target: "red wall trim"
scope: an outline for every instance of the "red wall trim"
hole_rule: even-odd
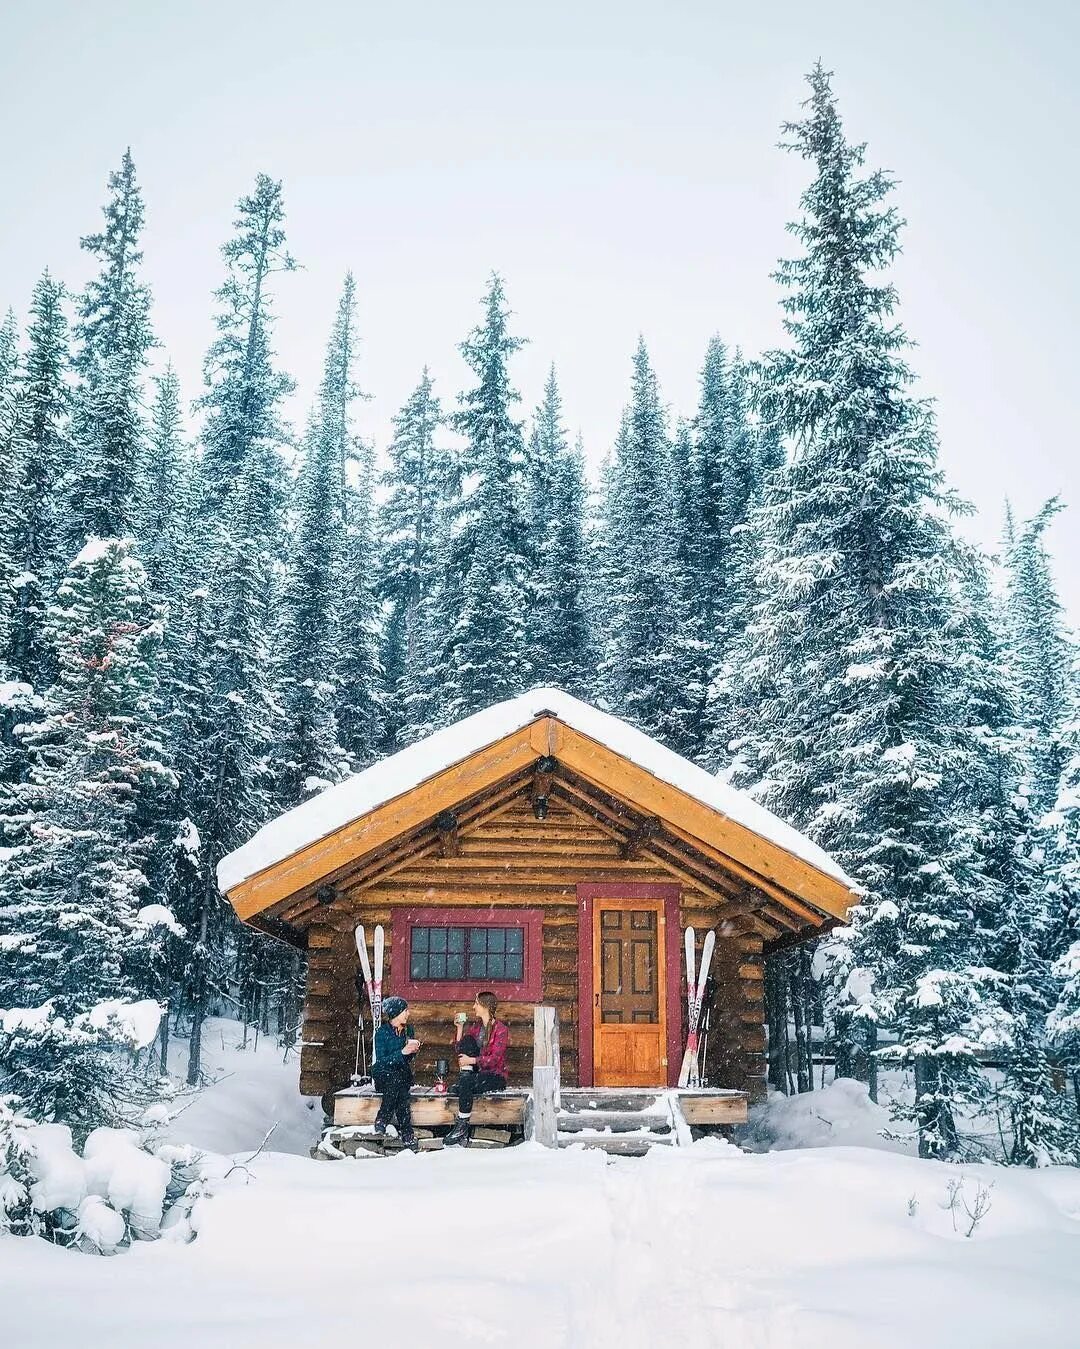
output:
[[[683,1034],[681,981],[682,975],[682,936],[680,922],[680,904],[681,888],[678,884],[629,882],[625,883],[581,883],[577,885],[578,909],[578,965],[579,1013],[578,1042],[579,1085],[593,1086],[592,1002],[594,997],[592,946],[594,900],[599,899],[644,899],[663,900],[665,924],[667,1086],[677,1086],[681,1062]]]
[[[392,907],[392,988],[384,990],[384,997],[392,993],[413,1002],[471,1001],[482,987],[490,989],[501,1001],[538,1003],[542,1000],[543,910],[539,908],[453,908],[437,906]],[[524,981],[520,983],[501,981],[481,985],[476,981],[450,982],[446,981],[413,983],[409,977],[410,968],[408,934],[413,925],[426,926],[524,927]]]

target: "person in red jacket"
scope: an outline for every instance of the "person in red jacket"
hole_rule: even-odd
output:
[[[453,1047],[458,1057],[459,1072],[457,1090],[459,1103],[456,1121],[444,1139],[444,1146],[468,1145],[471,1112],[475,1097],[483,1093],[503,1090],[506,1086],[507,1065],[506,1060],[509,1043],[509,1028],[496,1018],[498,1000],[492,992],[485,991],[478,993],[473,1005],[474,1020],[465,1025],[464,1014],[457,1020]]]

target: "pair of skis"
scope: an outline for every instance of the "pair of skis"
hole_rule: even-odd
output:
[[[678,1080],[678,1087],[700,1086],[700,1073],[698,1057],[698,1035],[706,986],[715,945],[715,930],[708,930],[704,940],[700,967],[695,973],[696,949],[696,931],[692,926],[687,928],[684,934],[688,1009],[688,1032],[687,1043]]]
[[[369,957],[364,925],[358,925],[355,930],[355,940],[372,1015],[372,1049],[371,1062],[373,1067],[376,1060],[375,1035],[381,1024],[382,1000],[382,986],[385,936],[383,927],[379,923],[374,930],[374,973]],[[361,1012],[358,1023],[358,1029],[355,1080],[363,1080],[360,1073],[360,1060],[363,1043],[363,1017]],[[363,1078],[367,1078],[366,1054]]]

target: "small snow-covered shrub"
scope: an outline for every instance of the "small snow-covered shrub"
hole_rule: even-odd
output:
[[[170,1177],[170,1168],[165,1162],[142,1147],[138,1134],[130,1130],[98,1128],[89,1135],[83,1149],[87,1191],[104,1199],[118,1212],[125,1214],[135,1237],[146,1241],[159,1235],[164,1200]]]
[[[155,1240],[164,1235],[171,1241],[191,1241],[198,1229],[200,1203],[228,1176],[229,1160],[197,1151],[194,1147],[160,1143],[133,1129],[98,1128],[87,1136],[81,1155],[76,1149],[71,1128],[61,1123],[37,1124],[19,1114],[13,1097],[0,1097],[0,1231],[23,1235],[35,1234],[86,1252],[111,1255],[138,1240]],[[167,1111],[151,1110],[144,1122],[150,1129],[167,1120]]]
[[[123,1216],[98,1195],[90,1194],[85,1197],[79,1206],[76,1230],[76,1238],[81,1248],[109,1255],[115,1253],[125,1241],[128,1229]]]
[[[72,1131],[67,1125],[57,1124],[35,1124],[29,1132],[31,1151],[30,1171],[32,1176],[31,1199],[35,1212],[44,1217],[76,1213],[86,1193],[86,1174],[84,1160],[74,1151]]]
[[[20,1114],[13,1096],[0,1096],[0,1232],[26,1233],[33,1230],[33,1211],[30,1199],[31,1174],[29,1133],[32,1126],[30,1121]]]

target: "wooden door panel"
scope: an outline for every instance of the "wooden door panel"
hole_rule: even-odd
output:
[[[597,900],[593,936],[594,965],[593,1052],[595,1085],[650,1086],[663,1084],[667,1077],[665,1058],[666,1041],[662,901],[607,901]]]
[[[636,940],[631,943],[631,990],[637,996],[656,998],[656,943]],[[655,1020],[656,1012],[652,1009],[636,1009],[633,1018],[636,1021],[640,1019],[639,1012]]]

